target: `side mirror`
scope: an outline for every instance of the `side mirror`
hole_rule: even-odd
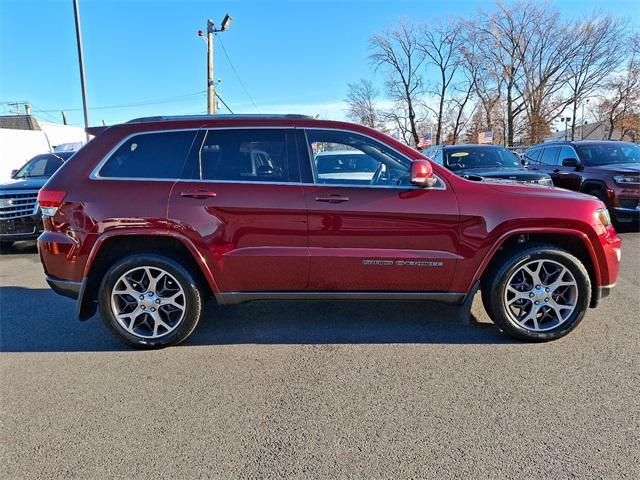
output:
[[[579,160],[575,158],[566,158],[562,160],[562,166],[567,167],[577,168],[580,164]]]
[[[526,158],[521,158],[520,162],[524,167],[528,167],[530,165],[530,161]]]
[[[11,178],[15,177],[15,176],[18,172],[20,170],[16,169],[12,169],[10,174]]]
[[[257,169],[257,175],[260,176],[269,176],[274,174],[274,169],[269,165],[259,165]]]
[[[411,169],[411,184],[424,188],[432,187],[437,183],[437,178],[434,176],[432,167],[429,161],[423,160],[416,160],[412,162]]]

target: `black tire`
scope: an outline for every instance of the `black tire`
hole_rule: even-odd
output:
[[[521,251],[514,251],[503,255],[493,268],[486,275],[482,285],[482,300],[488,315],[501,330],[512,337],[520,340],[538,342],[554,340],[562,337],[572,331],[582,320],[590,304],[591,296],[591,283],[589,275],[585,267],[580,260],[568,252],[558,247],[551,245],[536,245]],[[505,295],[508,281],[515,272],[528,263],[536,260],[549,260],[560,264],[568,269],[573,276],[577,287],[577,299],[575,299],[575,308],[568,317],[556,327],[545,331],[538,331],[522,326],[510,315],[505,299]]]
[[[604,190],[597,188],[598,189],[593,189],[587,192],[588,195],[594,196],[600,200],[606,205],[608,206],[609,204],[609,199],[606,192]]]
[[[13,241],[1,241],[0,244],[0,252],[3,252],[10,249],[14,243]]]
[[[196,327],[201,317],[202,303],[202,296],[195,278],[189,271],[172,259],[159,255],[147,253],[130,256],[120,259],[106,272],[101,283],[98,295],[99,313],[106,326],[123,342],[135,348],[148,349],[160,348],[180,343],[188,337]],[[112,292],[121,276],[135,268],[149,267],[163,270],[175,279],[184,292],[184,314],[170,332],[156,338],[146,338],[134,334],[125,329],[117,320],[111,305]],[[144,290],[145,286],[139,286],[140,290]]]

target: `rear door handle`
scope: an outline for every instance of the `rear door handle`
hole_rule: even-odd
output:
[[[330,196],[322,197],[317,197],[314,199],[318,202],[337,203],[339,203],[346,202],[350,200],[350,198],[346,196],[336,195],[328,195]]]
[[[201,190],[203,191],[194,191],[182,192],[181,195],[182,197],[200,199],[215,198],[217,193],[208,191]]]

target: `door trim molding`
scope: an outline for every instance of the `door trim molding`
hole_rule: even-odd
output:
[[[465,293],[449,292],[357,292],[332,291],[312,292],[259,292],[222,292],[215,295],[218,303],[222,305],[228,305],[261,300],[335,300],[422,300],[435,301],[452,304],[458,304],[462,303],[466,295]]]

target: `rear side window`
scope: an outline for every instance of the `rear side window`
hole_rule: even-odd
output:
[[[178,179],[188,153],[192,146],[196,133],[195,131],[178,131],[176,132],[161,132],[135,135],[123,143],[109,158],[99,173],[99,177],[118,178],[157,179]]]
[[[299,178],[292,180],[296,175],[290,171],[287,144],[287,135],[285,129],[232,129],[228,130],[209,130],[200,149],[199,156],[200,177],[204,180],[259,182],[280,182],[299,181]]]
[[[540,163],[546,165],[557,165],[558,154],[560,150],[560,147],[545,147],[542,155],[540,159]]]
[[[540,154],[542,150],[543,149],[537,148],[533,148],[535,149],[528,150],[525,154],[525,158],[532,162],[537,162],[539,159]]]
[[[579,159],[575,151],[572,147],[568,146],[562,146],[560,153],[560,162],[561,164],[563,160],[568,159],[574,159],[579,160]]]

